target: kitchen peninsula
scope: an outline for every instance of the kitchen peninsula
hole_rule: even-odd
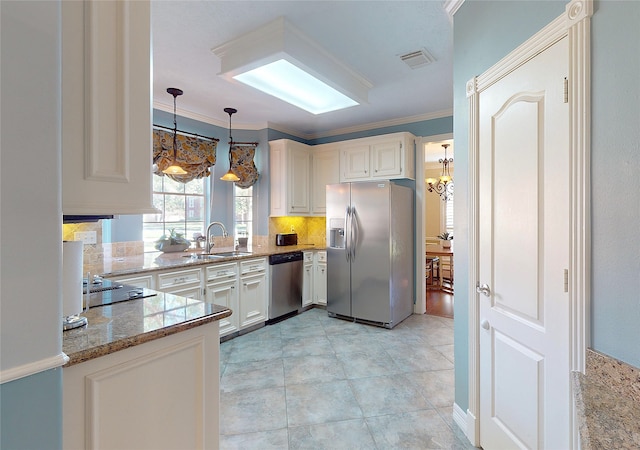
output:
[[[219,322],[220,339],[226,340],[262,327],[268,322],[271,279],[271,268],[269,257],[283,253],[303,252],[305,256],[304,276],[302,281],[304,296],[303,307],[310,307],[313,303],[322,307],[326,304],[326,263],[324,247],[307,244],[281,246],[265,244],[249,246],[237,252],[233,247],[220,246],[215,248],[212,255],[203,255],[201,249],[183,252],[167,253],[156,252],[135,254],[118,258],[106,258],[96,263],[84,265],[84,271],[99,275],[112,281],[205,301],[212,304],[221,305],[231,309],[233,313]]]
[[[180,296],[158,292],[153,296],[89,309],[83,315],[89,320],[86,327],[65,331],[63,335],[63,351],[70,359],[63,368],[64,397],[63,432],[63,447],[68,449],[87,448],[216,448],[219,432],[219,320],[231,315],[231,309]]]

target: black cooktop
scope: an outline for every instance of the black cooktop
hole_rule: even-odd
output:
[[[99,278],[95,278],[92,282],[90,287],[88,296],[85,295],[85,300],[88,304],[89,308],[108,305],[115,303],[143,298],[150,297],[157,295],[155,291],[147,289]],[[84,287],[84,295],[87,294],[87,284],[85,280]]]

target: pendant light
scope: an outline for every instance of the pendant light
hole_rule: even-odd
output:
[[[225,108],[224,110],[229,116],[229,171],[219,179],[225,181],[235,182],[240,180],[238,176],[234,173],[231,168],[232,164],[232,156],[233,140],[231,134],[231,115],[237,112],[237,110],[233,108]]]
[[[167,88],[167,92],[173,96],[174,100],[174,114],[173,147],[173,155],[172,164],[161,172],[171,175],[186,175],[187,173],[177,162],[177,131],[176,108],[176,97],[183,94],[182,90],[175,88]]]

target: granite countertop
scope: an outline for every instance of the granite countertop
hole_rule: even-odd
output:
[[[69,330],[63,332],[63,351],[70,359],[63,367],[67,367],[109,354],[120,350],[222,319],[231,315],[232,311],[228,308],[176,295],[157,292],[156,296],[122,302],[110,305],[91,308],[81,315],[88,319],[88,326]]]
[[[99,264],[84,265],[84,274],[88,271],[93,275],[100,275],[107,278],[117,276],[138,274],[151,271],[178,268],[186,268],[203,265],[262,257],[295,251],[324,250],[324,248],[312,245],[299,244],[294,246],[277,246],[273,245],[263,246],[254,246],[238,250],[252,253],[250,255],[223,257],[212,259],[198,259],[189,256],[202,252],[202,250],[170,253],[154,252],[132,256],[115,258],[107,258]],[[212,248],[212,253],[225,252],[235,250],[231,247]]]
[[[579,372],[572,372],[574,395],[582,450],[621,449],[640,449],[640,370],[608,356],[589,349],[587,353],[586,375]]]
[[[573,372],[576,406],[578,411],[579,425],[582,449],[640,449],[640,404],[627,397],[622,397],[608,386],[590,378],[579,372]]]

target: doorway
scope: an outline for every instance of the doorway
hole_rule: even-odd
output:
[[[470,127],[468,186],[469,208],[469,235],[475,238],[469,248],[468,310],[469,340],[469,404],[466,416],[467,436],[473,445],[492,448],[494,433],[481,425],[491,419],[503,431],[502,435],[528,446],[574,448],[578,445],[574,406],[569,392],[558,394],[547,390],[515,389],[511,386],[505,391],[510,397],[493,395],[496,391],[487,390],[484,380],[496,381],[483,376],[488,368],[503,372],[502,378],[512,383],[525,381],[526,377],[507,372],[516,368],[536,377],[535,367],[562,365],[561,369],[564,387],[571,371],[583,371],[587,333],[588,313],[587,307],[589,254],[588,237],[589,221],[588,206],[589,96],[589,18],[593,10],[581,2],[572,2],[577,8],[567,7],[568,16],[560,16],[486,72],[467,83],[466,90],[472,117]],[[543,360],[549,357],[523,340],[501,331],[504,327],[497,316],[483,316],[489,307],[512,317],[522,316],[522,309],[513,308],[504,289],[504,277],[497,277],[489,271],[497,267],[504,272],[512,268],[508,265],[483,261],[485,256],[491,257],[493,248],[480,238],[482,230],[495,224],[486,219],[497,216],[480,201],[495,198],[496,188],[483,189],[484,184],[493,182],[482,178],[482,166],[491,162],[484,158],[482,148],[492,149],[491,157],[508,155],[495,147],[519,149],[511,130],[522,129],[526,123],[537,124],[539,117],[553,119],[547,114],[534,114],[525,104],[550,91],[535,85],[522,85],[516,93],[503,99],[505,107],[483,116],[483,96],[492,86],[554,47],[564,39],[567,45],[563,55],[554,57],[566,65],[565,77],[561,76],[553,85],[556,99],[559,86],[567,109],[568,137],[557,146],[567,159],[562,175],[549,173],[551,179],[565,177],[568,184],[566,203],[561,214],[569,219],[562,245],[567,253],[559,270],[541,263],[536,266],[537,270],[550,268],[553,278],[537,287],[539,291],[548,286],[564,294],[567,313],[562,319],[564,323],[564,339],[569,339],[560,363]],[[569,411],[563,413],[568,420],[562,423],[553,420],[554,411],[547,411],[546,403],[536,405],[534,395],[551,395],[552,400],[559,399]],[[496,121],[511,115],[503,115],[506,110],[517,112],[517,117],[531,117],[529,121],[522,121],[497,128]],[[496,358],[484,354],[482,340],[488,337],[501,355]],[[541,313],[536,303],[537,311],[529,311],[546,321],[535,324],[539,330],[551,323],[556,317]],[[484,139],[479,131],[483,130],[505,130],[495,139]],[[546,169],[544,155],[528,165]],[[528,391],[529,398],[512,402],[513,394]],[[540,196],[546,192],[538,176],[539,191],[530,191]],[[540,146],[542,150],[555,148],[553,141]],[[482,125],[482,117],[492,117],[490,125]],[[530,426],[534,415],[540,427],[536,429]],[[531,223],[533,219],[527,219],[516,213],[522,223]],[[504,408],[512,408],[517,414],[509,415]],[[548,134],[537,132],[535,137],[542,139]],[[527,80],[536,81],[541,77],[531,75]],[[529,128],[528,137],[533,136],[535,129]],[[543,111],[544,102],[540,101],[538,111]],[[528,412],[524,413],[523,403],[528,403]],[[538,384],[548,386],[552,379]],[[487,305],[484,309],[480,306],[481,299]],[[550,306],[543,311],[553,314]],[[531,271],[525,269],[521,271],[528,276]],[[546,217],[553,218],[555,214],[548,212]],[[505,231],[493,235],[505,236]],[[540,380],[546,373],[540,370]],[[493,444],[497,449],[505,444]],[[517,178],[517,184],[522,185],[521,178]],[[532,377],[527,384],[533,387]],[[541,244],[537,250],[546,250]],[[504,387],[502,382],[493,385]],[[504,247],[499,253],[507,253]]]
[[[454,296],[452,286],[454,267],[449,258],[443,257],[443,264],[439,259],[437,270],[433,271],[427,277],[427,249],[435,249],[439,247],[439,241],[437,236],[449,228],[452,234],[453,220],[453,203],[449,203],[450,208],[448,216],[451,220],[447,223],[446,219],[447,215],[446,204],[436,192],[429,192],[425,178],[437,178],[441,175],[442,165],[438,160],[444,158],[443,144],[448,144],[447,153],[447,158],[453,158],[453,133],[443,134],[423,137],[416,139],[416,165],[417,169],[416,184],[416,224],[417,244],[416,253],[418,257],[416,264],[416,302],[414,312],[418,314],[427,314],[427,299],[429,300],[430,312],[444,317],[453,318],[453,308]],[[445,290],[440,289],[440,274],[442,279]],[[450,167],[452,176],[454,172],[452,163]]]

